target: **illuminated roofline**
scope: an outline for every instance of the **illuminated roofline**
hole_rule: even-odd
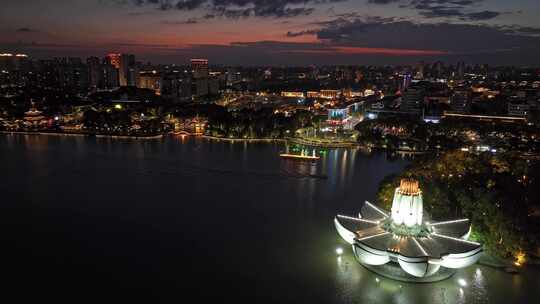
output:
[[[363,222],[374,224],[380,224],[380,221],[375,221],[359,218],[352,217],[340,215],[337,215],[338,218],[341,218],[351,220]]]
[[[464,222],[469,221],[469,219],[461,219],[457,220],[453,220],[440,222],[434,223],[430,223],[426,225],[430,226],[435,226],[448,224]]]
[[[390,234],[390,232],[385,232],[378,234],[369,236],[362,238],[357,239],[358,241],[362,241],[377,237],[384,236]]]
[[[412,237],[412,238],[414,242],[420,249],[425,256],[429,256],[429,255],[421,245],[416,239],[417,238]]]
[[[465,240],[458,238],[448,236],[434,233],[431,234],[431,235],[456,241],[465,243],[474,245],[481,246],[481,244],[476,242]]]
[[[526,121],[526,118],[521,117],[507,116],[497,116],[477,115],[463,114],[453,113],[449,113],[445,112],[442,116],[459,117],[478,118],[495,119],[506,120],[517,120]]]
[[[390,217],[388,215],[388,214],[377,207],[369,202],[370,201],[366,201],[365,203],[372,207],[374,209],[381,214],[386,218]]]

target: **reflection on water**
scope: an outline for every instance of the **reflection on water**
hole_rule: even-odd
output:
[[[416,285],[397,282],[377,276],[355,262],[351,251],[334,230],[332,220],[336,213],[357,214],[363,200],[374,200],[379,182],[387,175],[400,172],[409,160],[378,153],[369,154],[357,149],[316,150],[322,159],[316,163],[283,160],[278,155],[285,148],[279,144],[250,144],[243,142],[220,142],[184,137],[175,137],[154,141],[123,140],[102,138],[25,136],[0,136],[0,155],[4,161],[0,163],[2,200],[0,218],[8,260],[13,262],[2,271],[16,283],[7,289],[24,296],[29,288],[48,298],[72,300],[75,296],[83,294],[101,301],[106,298],[112,301],[182,302],[188,294],[201,300],[247,299],[253,302],[276,303],[526,303],[539,295],[539,273],[533,269],[516,276],[478,265],[459,272],[444,282]],[[345,250],[339,258],[335,252],[338,246]]]

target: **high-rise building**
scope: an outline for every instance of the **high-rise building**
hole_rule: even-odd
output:
[[[119,81],[121,86],[136,86],[137,84],[138,72],[136,68],[135,56],[130,54],[120,54],[119,71]]]
[[[469,107],[470,91],[466,88],[459,88],[461,89],[456,89],[453,93],[450,99],[450,104],[452,111],[460,113],[464,113],[468,112]]]
[[[509,102],[508,105],[508,113],[510,116],[521,117],[527,117],[530,113],[530,105],[525,102]]]
[[[465,63],[463,61],[459,61],[457,65],[457,75],[458,79],[462,79],[464,78],[465,70]]]
[[[227,71],[226,82],[227,86],[231,86],[233,85],[241,79],[241,77],[240,73],[236,71],[237,70],[233,68],[229,68]]]
[[[407,88],[403,94],[401,103],[400,108],[401,111],[413,114],[419,114],[422,110],[424,103],[425,95],[425,91],[423,88],[419,87],[412,86],[412,87]]]
[[[104,88],[111,89],[119,87],[119,82],[118,69],[114,66],[106,62],[102,66],[101,73],[102,71],[102,77],[101,79],[102,83],[100,84],[100,88]]]
[[[28,61],[28,56],[25,54],[20,54],[2,53],[4,54],[0,54],[0,70],[13,71],[21,69],[21,68],[24,64],[24,63]]]
[[[419,64],[418,62],[416,74],[414,78],[419,80],[424,79],[424,71],[425,65],[423,61],[422,60]]]
[[[405,90],[411,85],[412,81],[412,77],[409,73],[405,73],[403,76],[403,82],[401,86],[401,90],[403,91]]]
[[[87,66],[83,64],[81,58],[55,58],[52,65],[52,69],[54,74],[55,79],[54,81],[58,86],[63,87],[76,88],[74,89],[84,90],[88,88],[88,71]]]
[[[219,92],[219,81],[218,77],[215,77],[215,76],[208,79],[208,93],[211,95],[217,95]]]
[[[94,89],[99,87],[102,82],[102,65],[99,58],[97,57],[89,57],[88,59],[87,57],[88,79],[90,88]]]
[[[175,102],[188,102],[192,100],[192,82],[190,73],[187,75],[182,72],[178,72],[170,72],[163,75],[162,82],[161,96],[166,99]]]
[[[193,95],[195,95],[195,97],[200,97],[207,96],[209,93],[209,78],[194,78],[193,81]]]
[[[208,78],[209,76],[209,71],[208,60],[206,59],[191,59],[191,69],[192,67],[193,78],[197,79],[200,78]]]
[[[193,79],[193,94],[197,97],[201,97],[209,95],[209,74],[208,59],[192,59],[191,64]]]
[[[161,95],[162,85],[162,76],[158,73],[155,71],[151,71],[153,72],[146,72],[140,73],[137,87],[141,88],[154,90],[154,91],[157,95]]]
[[[121,55],[122,54],[114,53],[110,53],[106,55],[106,59],[105,57],[107,63],[113,66],[117,69],[120,69]]]

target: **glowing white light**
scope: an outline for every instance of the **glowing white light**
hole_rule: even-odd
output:
[[[426,222],[427,225],[434,226],[449,224],[455,223],[466,222],[470,220],[468,219],[458,219],[460,220],[455,220],[440,222],[432,223],[428,223]]]
[[[417,238],[412,237],[414,238],[412,238],[415,243],[420,249],[424,255],[425,256],[429,256],[428,254],[416,239]]]
[[[378,284],[380,282],[379,278],[376,278],[375,280]]]
[[[336,250],[336,254],[338,255],[342,255],[343,253],[343,249],[340,247],[339,246]]]
[[[368,236],[363,238],[357,239],[360,241],[361,241],[377,237],[387,235],[391,233],[389,232],[384,232],[379,234]]]
[[[367,200],[365,203],[370,206],[385,217],[386,218],[389,216],[383,211],[369,202]]]
[[[336,217],[341,218],[351,220],[357,221],[364,222],[372,224],[377,224],[381,223],[379,221],[375,221],[364,219],[352,217],[339,215]]]
[[[466,287],[467,286],[467,282],[463,279],[462,278],[458,279],[458,284],[463,287]]]
[[[480,246],[481,244],[479,243],[465,240],[452,237],[438,234],[433,233],[432,236],[435,236],[452,240],[469,244]]]

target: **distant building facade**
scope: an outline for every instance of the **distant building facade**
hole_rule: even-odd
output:
[[[425,94],[425,90],[420,87],[416,87],[412,86],[414,87],[410,87],[403,93],[402,98],[400,109],[403,112],[414,114],[420,114],[422,110],[424,104]]]

